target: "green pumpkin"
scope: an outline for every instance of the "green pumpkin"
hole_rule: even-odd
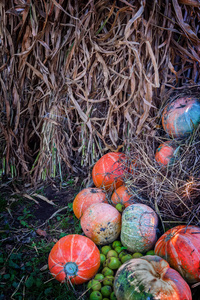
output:
[[[175,138],[182,138],[186,137],[190,134],[197,128],[200,123],[200,101],[198,98],[185,96],[185,97],[178,98],[166,106],[163,112],[162,118],[162,122],[164,130],[172,137]]]
[[[123,245],[131,252],[136,252],[145,253],[153,248],[157,240],[157,236],[156,234],[158,223],[158,219],[157,215],[154,210],[146,205],[142,204],[134,204],[127,207],[124,211],[122,215],[121,241]]]
[[[192,300],[192,296],[191,291],[189,286],[186,282],[176,270],[172,269],[166,261],[160,257],[155,255],[153,256],[150,255],[139,258],[132,259],[123,264],[118,270],[115,277],[114,284],[114,292],[116,296],[117,300],[123,300],[128,299],[133,300],[153,300],[157,299],[162,300]]]

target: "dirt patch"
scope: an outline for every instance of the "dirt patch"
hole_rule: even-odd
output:
[[[73,227],[79,220],[73,215],[72,204],[76,195],[81,189],[80,184],[75,184],[72,183],[61,189],[58,184],[49,184],[36,191],[29,193],[28,192],[18,193],[13,192],[13,187],[0,188],[0,211],[1,209],[0,227],[6,229],[7,235],[4,241],[14,242],[18,242],[20,234],[21,236],[20,240],[23,240],[22,236],[25,236],[24,242],[28,241],[27,236],[31,239],[33,235],[32,231],[34,230],[34,232],[39,228],[48,232],[49,230],[49,226],[58,222],[58,230],[59,231],[61,225],[61,232],[64,227],[66,233],[76,233]],[[66,226],[59,224],[66,216]],[[70,228],[67,227],[70,223]],[[50,236],[51,232],[49,232]]]
[[[78,187],[74,186],[68,186],[67,189],[63,190],[59,190],[59,189],[50,185],[44,189],[44,195],[47,199],[52,201],[56,205],[54,206],[45,201],[40,199],[41,198],[36,198],[39,203],[38,205],[34,205],[34,209],[33,213],[35,217],[39,220],[44,221],[48,220],[56,211],[68,205],[68,203],[73,203],[75,196],[79,191]]]

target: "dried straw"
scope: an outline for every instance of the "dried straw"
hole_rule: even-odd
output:
[[[136,202],[142,203],[151,206],[157,213],[162,221],[163,227],[181,223],[193,224],[200,225],[200,207],[199,203],[200,197],[200,152],[199,129],[192,136],[185,140],[173,140],[178,150],[173,165],[164,167],[159,165],[154,159],[156,150],[159,145],[160,144],[169,139],[165,134],[161,137],[148,135],[144,134],[144,139],[137,139],[133,141],[133,152],[132,157],[137,157],[137,163],[134,175],[128,176],[127,177],[126,183],[131,194],[132,193]]]
[[[0,153],[2,173],[14,176],[21,176],[34,182],[49,177],[58,175],[63,179],[68,172],[75,172],[79,174],[92,165],[104,152],[121,150],[129,152],[135,137],[143,138],[141,131],[149,135],[156,129],[159,116],[158,112],[174,89],[181,89],[183,85],[196,86],[199,79],[199,2],[188,0],[128,1],[122,0],[112,1],[108,0],[90,1],[67,0],[7,1],[0,2],[0,12],[2,17],[0,25],[0,137],[2,148]]]

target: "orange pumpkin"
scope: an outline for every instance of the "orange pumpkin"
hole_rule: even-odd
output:
[[[119,203],[123,204],[126,207],[130,205],[135,203],[133,198],[135,198],[131,195],[130,195],[125,185],[123,185],[121,186],[114,191],[114,193],[113,193],[111,198],[112,204],[117,205]]]
[[[173,164],[175,157],[175,152],[177,148],[175,146],[173,141],[166,141],[166,142],[160,145],[157,150],[155,156],[156,161],[162,166],[166,166],[172,164]]]
[[[87,237],[88,237],[97,244],[102,245],[108,244],[112,242],[117,239],[117,238],[120,233],[121,227],[121,215],[116,208],[111,205],[104,203],[96,203],[88,207],[81,218],[81,225],[82,229]]]
[[[58,281],[63,282],[70,280],[72,284],[81,284],[91,279],[97,272],[99,268],[100,264],[100,253],[96,245],[88,238],[84,236],[76,234],[71,234],[73,235],[68,235],[60,239],[53,247],[49,255],[48,261],[49,269],[51,273]]]
[[[96,188],[85,188],[80,192],[78,193],[73,202],[73,210],[76,217],[79,218],[82,216],[86,208],[95,203],[107,202],[106,198],[106,194],[100,189]]]
[[[99,159],[94,166],[92,171],[92,175],[93,181],[96,187],[100,188],[100,187],[105,189],[107,190],[117,188],[123,184],[124,175],[127,170],[126,163],[127,158],[126,158],[125,154],[121,153],[120,153],[111,152],[106,154]]]
[[[191,283],[200,282],[200,228],[196,226],[191,226],[179,225],[169,230],[160,237],[157,242],[155,246],[155,253],[163,258],[167,260],[171,267],[177,270],[187,282]]]

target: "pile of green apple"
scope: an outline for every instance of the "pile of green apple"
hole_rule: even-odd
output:
[[[140,257],[145,256],[141,253],[136,253],[132,254],[126,250],[126,246],[125,248],[118,239],[109,245],[102,246],[100,250],[101,266],[98,272],[93,279],[88,282],[87,287],[89,297],[88,300],[117,300],[113,290],[114,277],[117,271],[122,264],[131,259]],[[153,255],[155,254],[153,250],[151,250],[146,253],[146,255]]]

